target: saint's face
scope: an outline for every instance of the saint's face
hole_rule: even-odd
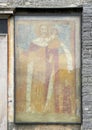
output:
[[[42,36],[44,37],[47,36],[48,30],[47,31],[47,26],[45,25],[41,25],[40,30],[41,37]]]

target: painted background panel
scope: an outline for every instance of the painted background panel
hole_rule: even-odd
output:
[[[18,122],[55,122],[70,123],[68,122],[77,123],[81,123],[80,103],[80,99],[81,95],[80,92],[81,88],[80,77],[80,16],[66,16],[48,17],[50,16],[40,17],[20,16],[16,16],[15,19],[15,102],[15,121]]]

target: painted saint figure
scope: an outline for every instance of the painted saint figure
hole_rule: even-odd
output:
[[[27,76],[28,76],[27,80],[27,84],[26,107],[26,111],[35,113],[33,112],[41,112],[48,111],[48,109],[49,103],[52,97],[54,98],[52,106],[52,112],[60,112],[59,107],[59,92],[58,85],[60,84],[59,69],[59,55],[58,51],[60,47],[64,47],[63,48],[66,54],[66,58],[68,54],[68,60],[67,58],[68,63],[68,68],[69,67],[71,67],[72,69],[72,62],[68,61],[71,60],[71,56],[70,52],[66,49],[65,45],[61,44],[61,43],[58,37],[58,33],[56,29],[54,28],[52,28],[52,34],[49,35],[49,31],[46,25],[41,25],[40,28],[40,36],[36,39],[31,42],[30,47],[28,54],[28,60],[29,62],[27,66]],[[70,59],[69,59],[69,55],[70,55]],[[70,66],[69,65],[70,64],[71,64]]]

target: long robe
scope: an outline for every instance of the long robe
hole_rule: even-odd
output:
[[[62,63],[67,61],[65,54],[63,59],[61,55],[59,52],[60,45],[60,41],[56,38],[48,42],[48,45],[44,46],[41,46],[37,44],[33,43],[30,44],[30,47],[26,54],[24,54],[24,60],[20,58],[21,64],[21,68],[16,72],[20,74],[20,77],[17,76],[17,82],[19,78],[20,78],[19,84],[20,88],[18,90],[17,97],[18,102],[17,106],[20,108],[19,111],[23,111],[35,113],[43,112],[58,113],[62,113],[64,112],[63,103],[64,103],[63,100],[65,99],[63,91],[64,85],[65,80],[68,79],[68,72],[66,63]],[[62,69],[62,67],[63,66],[66,68]],[[20,97],[20,92],[22,92],[21,95]]]
[[[30,85],[31,86],[30,89],[31,89],[30,94],[30,104],[31,108],[30,108],[32,112],[43,112],[46,104],[48,101],[48,91],[54,91],[54,95],[53,94],[53,92],[51,92],[50,99],[52,96],[52,95],[56,98],[54,100],[53,98],[53,103],[51,107],[52,107],[53,111],[59,112],[59,107],[58,94],[57,90],[58,92],[57,86],[58,88],[58,70],[59,60],[58,53],[59,43],[58,39],[54,39],[56,40],[51,41],[51,43],[47,44],[49,45],[45,47],[39,46],[36,44],[32,44],[32,42],[30,47],[29,62],[29,66],[31,66],[33,64],[32,74],[31,72],[32,77],[31,79],[32,81]],[[54,90],[49,90],[50,84],[50,82],[54,82],[52,88],[53,86]],[[54,72],[54,73],[52,77],[53,79],[53,81],[49,81],[51,80],[51,76],[53,70]],[[28,78],[30,78],[29,76]]]

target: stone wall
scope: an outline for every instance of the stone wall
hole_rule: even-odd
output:
[[[86,5],[84,5],[83,8],[83,12],[82,27],[82,82],[83,80],[82,85],[82,93],[83,101],[82,99],[83,103],[83,130],[92,130],[92,5],[90,4]]]
[[[46,7],[50,8],[55,7],[68,7],[83,6],[82,19],[82,58],[81,56],[82,60],[82,97],[83,119],[82,130],[92,130],[92,4],[92,0],[0,0],[0,6],[3,7],[10,7],[8,8],[15,7]],[[32,126],[30,126],[30,128],[26,126],[20,126],[20,128],[17,128],[19,126],[15,126],[12,122],[8,124],[10,125],[9,130],[12,130],[16,127],[16,130],[19,129],[23,130],[36,129]],[[80,128],[75,126],[76,127],[72,129],[74,130],[79,130]],[[45,130],[42,126],[41,130]],[[40,126],[39,129],[40,130]],[[49,126],[48,129],[49,130]],[[63,128],[61,129],[63,130]]]
[[[66,6],[70,7],[75,6],[80,6],[86,3],[88,3],[92,1],[92,0],[0,0],[0,6],[3,7],[3,6],[6,7],[50,7],[48,8],[55,7],[65,7]]]

